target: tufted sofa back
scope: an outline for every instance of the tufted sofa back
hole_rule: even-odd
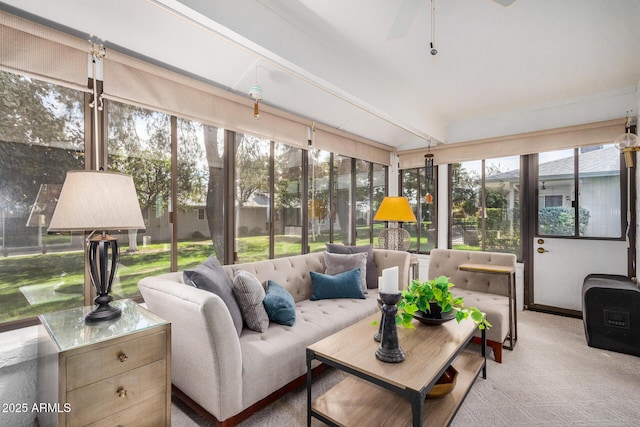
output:
[[[508,277],[505,275],[464,271],[459,270],[458,266],[462,264],[482,264],[515,267],[517,258],[514,254],[509,254],[490,252],[471,251],[442,249],[433,249],[430,253],[428,276],[429,280],[442,275],[449,277],[449,281],[462,289],[508,296]]]
[[[288,290],[296,302],[309,299],[312,294],[311,278],[309,272],[313,271],[321,273],[325,272],[324,256],[322,251],[307,254],[240,264],[224,265],[223,268],[229,277],[233,279],[234,272],[239,269],[243,269],[252,273],[263,283],[268,280],[274,281]],[[379,249],[374,249],[373,252],[378,274],[381,277],[383,269],[395,266],[399,266],[399,284],[403,287],[409,283],[409,266],[410,256],[408,252]]]
[[[310,271],[324,273],[325,268],[324,263],[324,257],[322,252],[259,261],[247,263],[228,265],[224,265],[223,268],[229,277],[233,280],[234,271],[241,269],[252,273],[263,283],[268,280],[272,280],[288,290],[296,302],[309,299],[312,293]]]

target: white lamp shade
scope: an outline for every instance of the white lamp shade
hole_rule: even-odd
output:
[[[99,171],[68,171],[48,230],[51,231],[116,230],[129,230],[145,228],[133,180],[131,176],[119,173]]]

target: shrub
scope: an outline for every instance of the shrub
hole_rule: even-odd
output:
[[[545,235],[568,236],[573,236],[575,232],[575,224],[574,220],[575,210],[570,207],[547,207],[539,210],[539,233]],[[578,226],[580,234],[584,234],[588,225],[590,217],[590,212],[584,208],[580,208],[578,213],[579,217],[579,222]]]

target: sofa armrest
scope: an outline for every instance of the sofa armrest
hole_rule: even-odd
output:
[[[382,270],[394,266],[398,266],[399,270],[399,281],[398,283],[401,290],[408,287],[410,279],[409,270],[411,253],[404,251],[398,251],[382,249],[374,249],[374,259],[377,265],[377,270],[379,278],[382,274]]]
[[[224,302],[215,294],[180,283],[176,272],[159,276],[144,278],[137,284],[149,310],[170,321],[172,326],[172,349],[183,349],[172,353],[172,380],[173,384],[221,421],[242,410],[242,360],[239,339],[230,314]]]

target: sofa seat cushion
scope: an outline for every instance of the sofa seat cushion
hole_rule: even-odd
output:
[[[487,319],[492,326],[486,330],[486,339],[501,343],[504,341],[509,331],[509,302],[508,297],[483,292],[461,289],[454,287],[451,292],[457,297],[464,297],[464,306],[474,306],[486,313]],[[481,336],[481,331],[477,330],[476,336]]]
[[[283,326],[272,323],[264,334],[244,329],[240,339],[242,358],[243,404],[245,408],[256,402],[300,376],[306,373],[306,347],[374,313],[379,312],[377,301],[377,290],[371,291],[365,299],[328,299],[316,301],[305,300],[296,303],[296,323],[292,326]],[[371,331],[372,338],[377,329],[372,324]]]

